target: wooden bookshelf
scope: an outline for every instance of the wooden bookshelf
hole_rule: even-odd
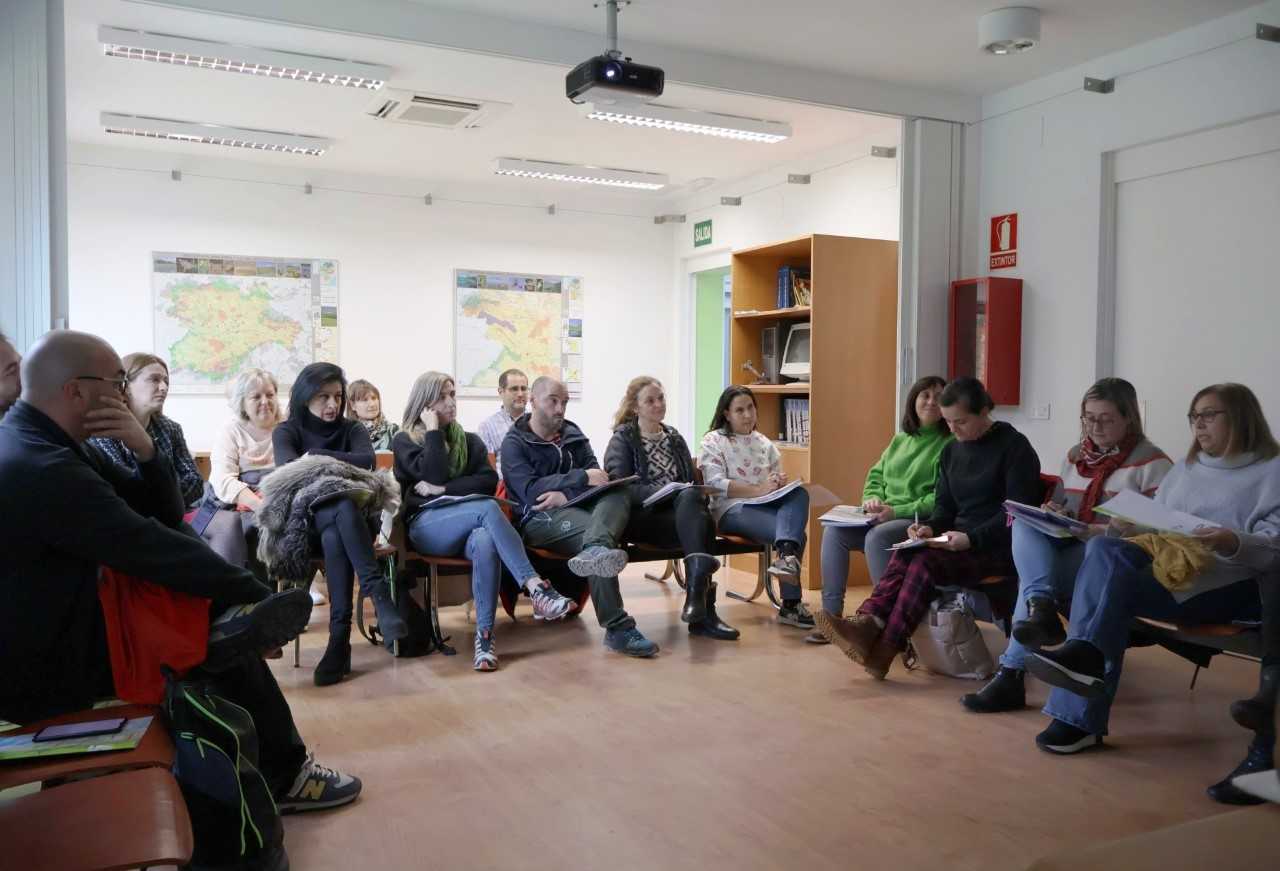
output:
[[[749,385],[758,398],[758,427],[773,440],[779,435],[784,398],[807,395],[810,400],[810,441],[808,445],[779,444],[786,474],[823,485],[848,504],[860,500],[864,478],[894,433],[896,419],[898,242],[815,234],[738,251],[732,254],[730,360],[733,383]],[[761,365],[761,331],[773,323],[811,322],[811,381],[769,385],[752,385],[753,376],[741,367],[747,359]],[[776,309],[777,270],[783,266],[808,266],[813,290],[813,306]],[[802,582],[813,590],[821,587],[820,555],[822,528],[815,518],[825,509],[816,507],[811,511]],[[850,584],[869,584],[864,560],[857,553],[851,561]],[[734,556],[730,564],[751,571],[755,563]]]

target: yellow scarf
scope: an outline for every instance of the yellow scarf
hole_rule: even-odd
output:
[[[1212,563],[1213,555],[1205,545],[1192,537],[1168,533],[1147,533],[1128,539],[1151,556],[1153,560],[1152,571],[1155,579],[1170,591],[1182,591],[1192,586],[1196,577]]]

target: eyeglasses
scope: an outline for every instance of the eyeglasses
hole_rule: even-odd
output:
[[[1082,426],[1088,429],[1105,429],[1110,427],[1117,422],[1117,419],[1109,416],[1092,417],[1084,414],[1080,419]]]
[[[1207,424],[1211,424],[1218,416],[1224,414],[1224,410],[1207,409],[1200,412],[1193,412],[1188,414],[1187,417],[1190,425],[1194,426],[1201,421]]]
[[[128,377],[107,378],[107,377],[88,375],[74,376],[73,380],[87,380],[103,382],[114,385],[117,391],[123,395],[127,394],[129,382]]]

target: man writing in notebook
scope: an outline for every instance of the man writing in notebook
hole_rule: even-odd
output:
[[[564,418],[569,396],[564,384],[545,375],[533,382],[530,397],[531,410],[516,421],[503,440],[501,453],[503,472],[509,498],[516,503],[515,516],[526,545],[574,555],[569,561],[569,569],[587,580],[599,624],[606,629],[604,643],[609,649],[635,657],[652,657],[658,652],[658,646],[644,637],[624,607],[617,576],[627,563],[626,553],[621,547],[630,518],[630,496],[625,485],[601,492],[593,498],[580,499],[593,488],[608,483],[608,476],[600,467],[589,442],[578,426]]]

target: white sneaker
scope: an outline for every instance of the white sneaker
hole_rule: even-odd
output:
[[[321,592],[313,585],[309,590],[310,598],[314,606],[321,606],[327,604],[327,600],[323,593]]]

